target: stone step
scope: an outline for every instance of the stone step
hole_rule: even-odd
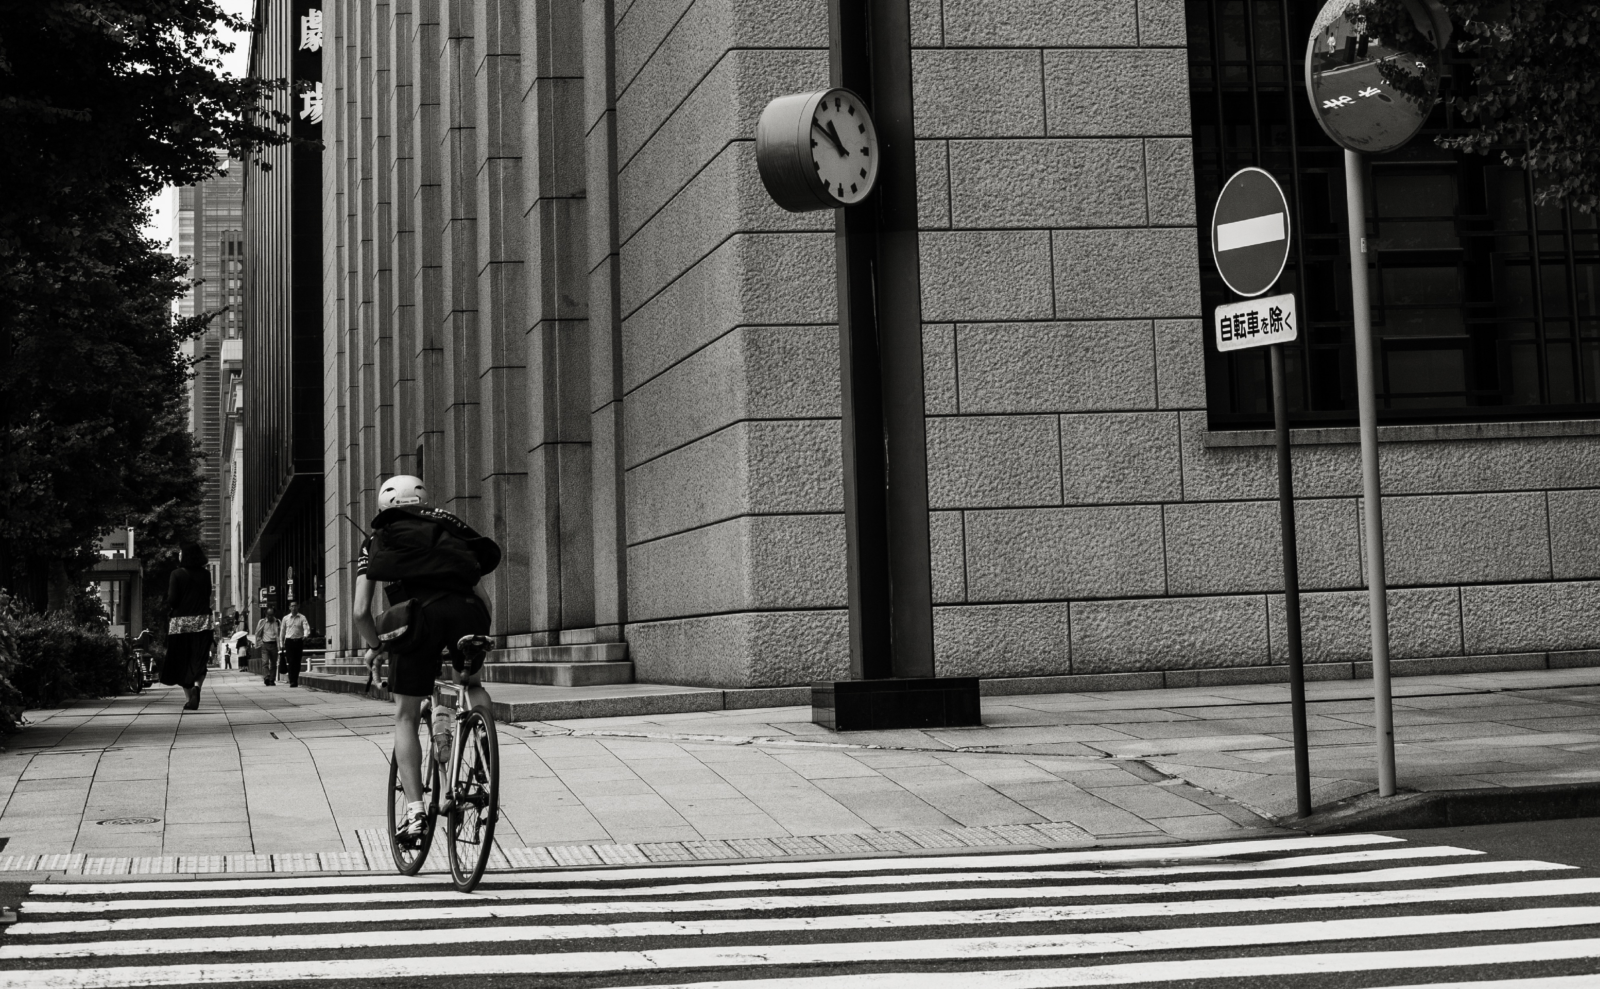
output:
[[[519,646],[496,649],[490,656],[491,663],[499,664],[522,663],[614,663],[627,661],[627,643],[619,642],[584,643],[542,646]]]
[[[370,689],[366,685],[365,670],[358,676],[337,675],[318,672],[301,672],[299,679],[301,686],[316,690],[364,695],[379,700],[387,701],[392,699],[392,695],[380,686],[381,678],[375,679]]]
[[[719,689],[629,683],[580,687],[565,687],[513,684],[495,684],[490,689],[494,716],[497,720],[510,723],[653,714],[697,712],[724,709],[724,691]],[[441,684],[436,695],[441,703],[454,704],[454,685]]]
[[[629,661],[614,662],[542,662],[488,663],[483,667],[482,680],[489,683],[520,684],[570,687],[632,683],[633,679],[633,664]]]
[[[490,687],[495,717],[502,722],[558,721],[599,717],[614,717],[806,705],[810,703],[810,686],[768,688],[727,689],[632,683],[581,687],[564,687],[502,683]],[[300,683],[313,689],[362,694],[366,677],[303,673]],[[454,703],[454,686],[443,682],[437,686],[435,696],[441,703]],[[366,696],[388,701],[391,695],[375,686]]]
[[[364,679],[368,668],[364,663],[326,663],[306,672],[351,676],[360,676]],[[386,664],[380,664],[378,670],[379,679],[387,674]]]
[[[630,683],[633,679],[633,665],[630,661],[598,662],[498,662],[502,654],[498,651],[490,656],[495,662],[485,663],[482,679],[486,682],[562,686],[580,686]],[[335,676],[357,676],[366,679],[367,667],[361,663],[326,663],[311,672]],[[388,675],[387,664],[379,664],[377,678],[381,679]]]

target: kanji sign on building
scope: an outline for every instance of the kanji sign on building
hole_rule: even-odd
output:
[[[321,124],[323,117],[323,84],[319,81],[314,83],[312,88],[302,91],[299,95],[303,105],[298,115],[313,124]]]
[[[312,8],[304,15],[300,17],[300,38],[299,49],[317,52],[322,49],[323,41],[323,11],[318,8]]]
[[[1215,311],[1216,348],[1223,352],[1294,341],[1298,336],[1294,294],[1284,294],[1253,299],[1238,303],[1220,306]]]

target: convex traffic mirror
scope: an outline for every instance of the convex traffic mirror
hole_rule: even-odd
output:
[[[1328,0],[1313,24],[1306,56],[1307,89],[1315,115],[1325,132],[1342,148],[1366,154],[1379,154],[1401,147],[1420,130],[1437,101],[1439,85],[1439,50],[1450,36],[1449,18],[1436,1],[1403,0],[1403,8],[1416,32],[1409,44],[1403,44],[1377,23],[1378,6],[1370,0]]]

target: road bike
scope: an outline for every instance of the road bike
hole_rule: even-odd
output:
[[[424,759],[423,776],[425,823],[423,834],[415,840],[402,840],[395,830],[404,817],[407,801],[400,779],[397,757],[391,754],[389,781],[388,829],[395,862],[402,875],[415,875],[421,870],[435,839],[439,820],[443,820],[453,884],[462,892],[471,892],[481,879],[493,849],[493,836],[498,816],[499,767],[497,734],[492,713],[485,707],[471,708],[467,690],[457,677],[453,739],[447,766],[441,767],[433,748],[432,699],[423,700],[419,718]]]

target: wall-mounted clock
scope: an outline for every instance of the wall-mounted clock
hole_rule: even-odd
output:
[[[756,136],[757,161],[761,177],[772,199],[785,210],[798,213],[858,204],[872,191],[878,172],[879,145],[876,131],[863,99],[848,89],[836,88],[781,97],[770,102],[759,119]]]

